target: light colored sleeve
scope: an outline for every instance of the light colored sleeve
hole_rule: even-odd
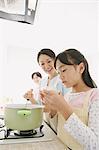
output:
[[[69,120],[66,120],[64,127],[66,131],[70,133],[79,143],[83,145],[85,150],[98,150],[99,148],[99,100],[95,100],[94,102],[90,104],[89,113],[89,115],[88,126],[87,126],[79,119],[75,113],[72,114],[68,119]]]

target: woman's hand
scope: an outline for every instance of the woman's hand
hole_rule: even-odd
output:
[[[24,98],[30,101],[31,101],[32,104],[35,104],[35,101],[33,93],[33,89],[32,89],[28,91],[24,94]]]
[[[69,119],[68,118],[73,112],[73,110],[69,103],[67,103],[61,93],[57,93],[54,91],[50,91],[44,90],[42,91],[41,92],[42,95],[43,99],[42,97],[43,104],[49,108],[49,110],[53,110],[57,112],[60,112],[63,116],[65,119]]]

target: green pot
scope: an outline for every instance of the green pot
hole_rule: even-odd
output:
[[[29,130],[39,128],[41,126],[43,119],[43,110],[44,106],[40,105],[32,105],[28,104],[30,105],[16,104],[7,104],[9,105],[5,106],[5,111],[4,116],[5,120],[5,124],[7,128],[7,129],[20,130],[18,131]]]

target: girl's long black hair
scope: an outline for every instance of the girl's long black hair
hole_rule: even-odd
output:
[[[56,63],[58,59],[61,63],[68,65],[80,65],[78,64],[83,63],[85,67],[85,69],[83,73],[82,74],[82,78],[85,84],[90,87],[93,88],[97,88],[97,87],[95,83],[92,79],[89,72],[89,68],[87,60],[85,58],[78,50],[74,49],[68,49],[58,54],[55,60],[55,64],[54,65],[56,69]]]

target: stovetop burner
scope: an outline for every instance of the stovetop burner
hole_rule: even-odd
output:
[[[44,136],[44,132],[43,134],[42,129],[44,125],[41,125],[40,128],[38,128],[34,130],[32,130],[20,131],[9,129],[8,128],[5,135],[5,139],[14,139],[27,138],[36,138],[43,137]]]
[[[36,130],[27,130],[25,131],[19,131],[15,132],[14,130],[14,135],[19,136],[24,136],[22,137],[27,136],[32,136],[38,133],[37,132]]]

